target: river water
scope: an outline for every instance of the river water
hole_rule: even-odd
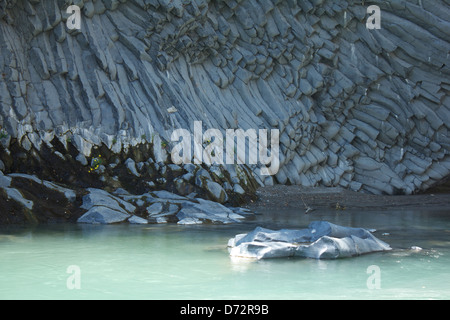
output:
[[[280,209],[275,212],[271,211],[260,212],[256,220],[236,225],[198,225],[194,226],[160,225],[137,226],[133,225],[94,226],[86,225],[50,225],[31,228],[23,227],[0,227],[0,299],[257,299],[450,299],[450,210],[368,211],[316,211],[308,215],[298,211]],[[239,233],[246,233],[259,226],[275,229],[288,228],[296,229],[306,227],[313,220],[326,220],[340,225],[376,229],[375,235],[392,246],[392,251],[339,260],[281,259],[258,261],[230,258],[227,249],[227,240]],[[423,250],[410,250],[415,245]]]

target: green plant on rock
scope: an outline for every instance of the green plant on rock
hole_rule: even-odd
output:
[[[205,147],[211,144],[212,143],[211,139],[205,139],[203,143],[203,147]]]
[[[91,173],[99,169],[99,167],[103,164],[103,160],[100,154],[98,157],[92,159],[91,164],[91,165],[88,172]]]
[[[0,127],[0,139],[3,139],[8,137],[9,136],[6,130],[6,129]]]

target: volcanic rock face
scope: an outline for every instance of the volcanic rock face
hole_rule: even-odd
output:
[[[14,174],[4,175],[0,170],[0,225],[9,224],[70,223],[99,224],[113,224],[120,223],[143,224],[177,223],[181,225],[206,223],[221,224],[239,223],[247,219],[254,219],[254,214],[248,209],[223,205],[214,201],[198,198],[196,193],[190,194],[188,198],[166,191],[155,191],[137,195],[133,195],[119,187],[113,194],[101,189],[91,188],[71,190],[54,183],[40,179],[34,175],[20,174]]]
[[[42,146],[67,158],[64,151],[96,170],[103,169],[92,162],[98,147],[116,155],[147,142],[152,142],[155,163],[169,161],[159,149],[170,142],[172,130],[183,128],[192,131],[194,121],[201,121],[206,128],[229,129],[280,129],[280,171],[273,177],[258,176],[259,170],[252,169],[259,184],[286,183],[306,185],[340,186],[376,193],[411,193],[426,189],[447,178],[450,172],[450,136],[448,132],[450,120],[450,9],[447,0],[414,0],[370,1],[381,8],[381,29],[370,30],[365,26],[370,14],[362,1],[320,0],[283,1],[271,0],[234,1],[210,0],[92,0],[63,1],[59,0],[0,0],[0,108],[1,142],[0,166],[6,173],[18,171],[20,163],[36,158],[35,167],[41,166]],[[81,29],[69,30],[67,7],[73,3],[81,8]],[[142,162],[135,153],[125,166],[136,179],[141,168],[134,165]],[[180,189],[186,189],[182,181],[177,181]]]

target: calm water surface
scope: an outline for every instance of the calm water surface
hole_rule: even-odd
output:
[[[31,228],[0,228],[0,299],[450,299],[450,210],[377,212],[317,211],[309,215],[296,211],[280,209],[276,212],[263,212],[253,221],[238,225],[218,226],[211,225],[193,226],[161,225],[138,226],[128,225],[100,226],[76,225],[56,225]],[[274,229],[287,228],[304,228],[313,220],[326,220],[340,225],[376,229],[375,235],[390,244],[394,250],[386,253],[376,253],[353,258],[329,261],[320,261],[308,259],[283,259],[256,261],[230,258],[226,247],[228,239],[239,233],[249,232],[258,225]],[[370,266],[377,266],[380,283],[374,289],[372,279],[375,274],[367,273]],[[412,246],[422,247],[423,251],[411,251]]]

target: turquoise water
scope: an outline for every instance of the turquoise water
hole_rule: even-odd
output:
[[[308,216],[295,211],[281,210],[275,214],[267,212],[257,216],[257,220],[238,225],[219,226],[215,225],[189,226],[165,225],[136,226],[130,225],[99,226],[77,225],[55,225],[30,228],[0,228],[0,299],[450,299],[450,210],[435,211],[355,212],[318,211]],[[371,254],[349,259],[322,261],[306,259],[288,259],[257,261],[230,258],[226,247],[228,239],[239,233],[248,232],[258,225],[274,229],[306,227],[312,220],[324,220],[343,225],[376,229],[375,235],[395,248],[390,252]],[[408,250],[413,246],[422,247],[421,251]],[[371,272],[370,266],[376,266],[376,273]]]

